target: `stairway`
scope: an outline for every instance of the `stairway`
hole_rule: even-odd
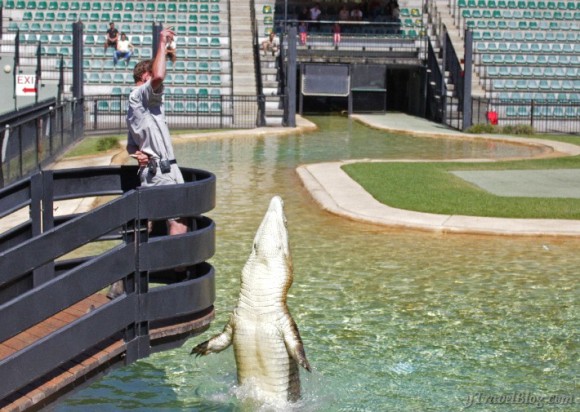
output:
[[[277,57],[268,54],[264,55],[261,52],[260,57],[260,62],[262,78],[262,91],[266,100],[265,114],[267,126],[282,126],[284,113],[283,108],[282,96],[279,96],[284,93],[280,88],[278,77]]]
[[[251,15],[251,2],[248,0],[238,0],[229,2],[230,11],[229,15],[230,19],[231,35],[232,71],[233,95],[256,95],[256,84],[254,58],[251,54],[252,52],[253,37]]]

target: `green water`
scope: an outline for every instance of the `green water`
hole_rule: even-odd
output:
[[[217,208],[209,214],[217,223],[217,253],[211,261],[217,272],[216,319],[207,333],[192,339],[182,348],[154,355],[108,375],[57,407],[58,411],[111,410],[218,411],[281,410],[281,405],[263,405],[249,399],[244,388],[238,388],[232,350],[200,359],[188,356],[192,346],[220,331],[239,297],[239,274],[251,248],[252,238],[273,194],[284,197],[294,262],[295,280],[287,301],[298,325],[314,373],[302,373],[303,400],[284,409],[300,411],[374,411],[535,410],[540,409],[575,410],[573,405],[547,405],[551,402],[565,403],[578,394],[579,326],[577,273],[580,267],[579,240],[466,236],[394,230],[353,222],[322,212],[301,185],[294,168],[299,164],[350,158],[425,158],[508,157],[535,152],[520,146],[427,139],[386,134],[337,117],[311,118],[322,128],[316,133],[284,137],[226,139],[195,142],[177,146],[177,156],[181,164],[211,170],[218,177]],[[500,395],[512,395],[514,403]],[[502,405],[482,404],[494,400]],[[470,399],[477,403],[467,409]],[[546,397],[542,403],[533,397]]]

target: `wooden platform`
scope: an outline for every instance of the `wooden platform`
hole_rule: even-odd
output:
[[[60,397],[104,374],[113,367],[124,364],[125,350],[125,342],[119,337],[97,345],[88,352],[64,364],[57,370],[39,380],[31,383],[19,391],[4,399],[0,400],[0,411],[4,412],[34,410],[39,409],[52,403]],[[109,301],[105,295],[98,293],[76,304],[27,330],[22,332],[0,344],[0,360],[4,359],[72,322]],[[185,338],[195,332],[199,332],[208,327],[214,316],[213,308],[206,314],[193,320],[157,328],[150,331],[151,345],[162,344],[166,340],[176,339],[180,336]]]

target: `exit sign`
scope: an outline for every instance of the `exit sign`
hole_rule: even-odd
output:
[[[36,75],[28,75],[20,74],[16,76],[16,96],[35,96],[37,92],[36,85]]]

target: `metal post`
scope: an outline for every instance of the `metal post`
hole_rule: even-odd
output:
[[[287,38],[286,36],[287,44],[286,89],[285,93],[287,97],[288,107],[288,122],[287,126],[292,127],[296,127],[296,107],[297,77],[296,79],[297,71],[297,48],[296,44],[297,32],[297,28],[293,26],[289,28]]]
[[[473,36],[471,30],[465,30],[465,40],[464,71],[464,88],[463,111],[463,124],[462,129],[464,130],[468,128],[472,125],[472,73],[473,51]]]
[[[77,99],[83,99],[83,25],[81,21],[73,23],[73,46],[72,50],[73,66],[73,80],[72,89],[73,97]]]

